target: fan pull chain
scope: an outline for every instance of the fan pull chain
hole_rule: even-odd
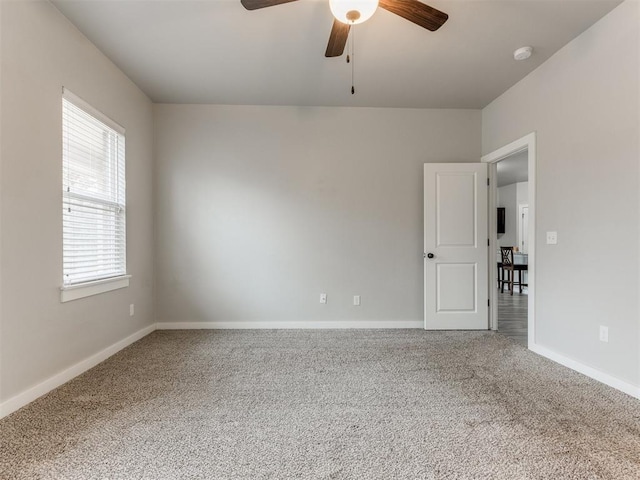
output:
[[[355,46],[355,26],[352,26],[350,34],[350,40],[351,62],[351,75],[352,79],[351,94],[354,95],[355,93],[355,82],[354,78],[355,68],[355,52],[354,54]],[[347,60],[349,63],[349,55]]]

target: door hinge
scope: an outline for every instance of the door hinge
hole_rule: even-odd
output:
[[[491,179],[487,178],[487,186],[491,185],[490,184],[490,180]]]
[[[490,246],[490,239],[487,240],[487,245]]]
[[[487,303],[488,307],[490,307],[490,300],[489,298]]]

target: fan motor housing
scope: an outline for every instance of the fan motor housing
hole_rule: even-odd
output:
[[[346,13],[346,18],[351,22],[356,22],[361,16],[360,12],[357,10],[351,10]]]

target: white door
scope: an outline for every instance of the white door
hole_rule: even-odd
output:
[[[529,214],[529,210],[528,205],[520,205],[520,213],[519,243],[520,243],[519,247],[521,253],[526,254],[528,253],[528,234]]]
[[[450,164],[424,164],[424,171],[425,324],[425,329],[450,330],[458,329],[473,330],[488,329],[488,256],[487,165],[483,163]]]

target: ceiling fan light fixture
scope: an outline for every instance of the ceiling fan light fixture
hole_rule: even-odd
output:
[[[337,20],[348,25],[354,25],[362,23],[371,18],[377,9],[379,0],[330,0],[329,4],[332,13]]]

